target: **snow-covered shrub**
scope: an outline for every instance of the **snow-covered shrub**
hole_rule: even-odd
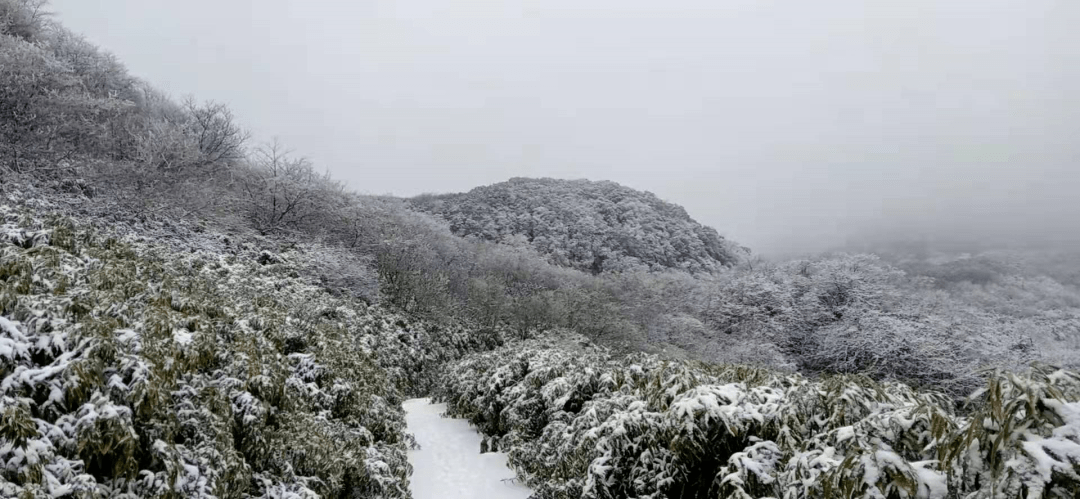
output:
[[[485,342],[460,326],[421,323],[347,297],[337,297],[297,276],[299,268],[282,257],[260,263],[255,252],[245,257],[207,251],[176,251],[139,242],[137,236],[98,232],[70,220],[2,206],[0,216],[0,496],[175,497],[408,497],[406,449],[410,446],[400,405],[404,394],[421,394],[433,383],[436,364],[457,358]]]
[[[962,410],[949,395],[856,374],[834,375],[815,380],[755,367],[662,361],[650,355],[612,356],[608,351],[563,340],[542,339],[510,344],[496,351],[468,355],[449,369],[437,394],[448,403],[448,414],[468,418],[500,450],[508,453],[511,468],[542,498],[681,497],[798,498],[1072,498],[1080,491],[1080,374],[1037,365],[1025,374],[990,374],[987,389],[976,392]]]

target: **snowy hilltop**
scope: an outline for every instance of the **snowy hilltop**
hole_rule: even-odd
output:
[[[506,182],[476,188],[466,193],[418,196],[409,202],[420,210],[440,215],[449,221],[452,232],[459,235],[512,244],[519,238],[555,263],[594,273],[646,269],[675,269],[697,272],[711,271],[734,264],[747,257],[747,250],[721,237],[716,231],[693,220],[682,207],[661,200],[651,193],[634,190],[609,181],[514,178]]]

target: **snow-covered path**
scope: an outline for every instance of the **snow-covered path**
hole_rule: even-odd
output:
[[[511,481],[515,475],[506,465],[507,459],[504,453],[479,454],[481,437],[465,420],[441,417],[446,408],[445,404],[431,404],[429,398],[407,400],[402,404],[406,413],[407,431],[415,435],[421,449],[409,451],[409,459],[414,468],[411,480],[411,488],[415,499],[527,499],[531,493],[530,489]]]

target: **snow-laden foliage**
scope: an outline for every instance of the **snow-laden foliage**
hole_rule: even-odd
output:
[[[206,177],[214,168],[241,160],[246,134],[225,105],[214,103],[199,104],[192,100],[176,105],[130,74],[115,57],[56,23],[48,0],[0,0],[0,141],[0,168],[15,172],[34,173],[46,176],[68,175],[77,170],[76,162],[91,158],[120,162],[116,166],[142,165],[144,172],[128,170],[127,174],[142,173],[134,184],[145,184],[153,178],[145,176],[147,172],[176,174],[184,170],[196,170]]]
[[[417,197],[411,202],[420,209],[441,215],[448,220],[454,233],[502,243],[525,242],[558,264],[596,273],[607,271],[678,269],[693,272],[709,271],[738,262],[745,257],[745,250],[721,237],[716,231],[693,220],[682,207],[661,200],[651,193],[634,190],[612,182],[596,182],[573,180],[515,178],[505,182],[477,188],[467,193]]]
[[[1037,366],[1025,374],[990,374],[986,388],[973,394],[961,408],[946,394],[919,391],[898,382],[877,382],[861,375],[836,375],[817,380],[751,367],[663,361],[641,354],[618,358],[603,350],[562,338],[511,344],[496,351],[470,355],[452,366],[439,391],[451,415],[465,417],[490,438],[491,447],[508,453],[511,467],[542,498],[925,498],[1075,498],[1080,494],[1080,373]]]
[[[706,301],[701,313],[707,324],[734,337],[736,343],[748,338],[770,338],[787,359],[805,374],[865,374],[877,380],[897,380],[922,387],[931,387],[958,395],[968,394],[983,382],[972,373],[987,366],[1013,368],[1044,356],[1030,348],[1031,339],[1025,330],[1007,327],[992,314],[958,308],[951,300],[926,296],[911,286],[905,273],[872,255],[840,255],[740,270],[718,278],[703,289]]]
[[[87,229],[60,217],[37,218],[32,210],[0,207],[0,472],[0,497],[408,497],[407,438],[400,403],[404,396],[423,393],[435,378],[434,365],[457,357],[484,343],[459,327],[418,323],[356,300],[334,297],[322,288],[302,281],[287,255],[264,252],[239,256],[202,251],[178,252]]]
[[[987,251],[973,255],[967,254],[904,255],[882,251],[883,257],[893,260],[915,280],[925,280],[928,294],[947,311],[947,315],[965,328],[990,330],[1001,335],[1010,335],[1019,330],[1030,340],[1018,347],[1032,351],[1039,357],[1074,368],[1080,368],[1080,286],[1079,259],[1074,249],[1061,248],[1053,250],[1013,252],[1007,251]]]

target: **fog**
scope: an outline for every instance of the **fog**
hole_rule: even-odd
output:
[[[61,22],[116,54],[132,72],[174,95],[226,101],[261,140],[276,136],[359,191],[403,195],[464,190],[516,176],[609,179],[684,205],[695,218],[761,253],[815,251],[871,239],[1060,244],[1080,242],[1080,96],[1080,3],[1070,0],[985,0],[978,2],[839,0],[816,2],[764,0],[605,0],[581,1],[375,0],[51,0]]]

